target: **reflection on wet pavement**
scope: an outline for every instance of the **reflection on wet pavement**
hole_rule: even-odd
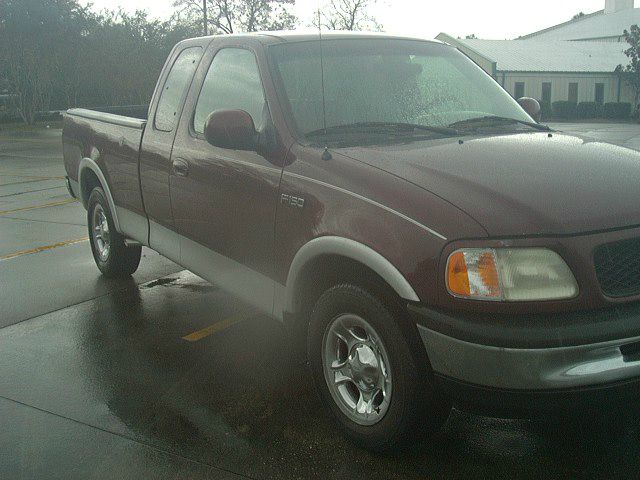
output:
[[[305,366],[294,360],[292,345],[281,326],[268,318],[252,315],[196,342],[184,342],[182,336],[246,312],[240,303],[187,271],[139,286],[131,282],[118,292],[0,330],[0,397],[0,409],[19,412],[5,416],[4,453],[25,460],[35,440],[26,434],[41,424],[43,412],[54,414],[56,423],[71,418],[74,425],[95,427],[122,441],[168,453],[179,462],[192,461],[210,475],[209,467],[255,478],[423,478],[431,476],[501,478],[608,477],[632,476],[637,471],[640,446],[636,416],[630,412],[615,412],[614,417],[537,421],[489,419],[455,411],[442,432],[429,443],[395,454],[375,455],[357,449],[341,437],[317,400]],[[96,436],[88,446],[81,435],[73,432],[64,440],[74,447],[68,451],[90,454],[101,441],[107,450],[114,437]],[[90,472],[98,476],[101,470],[121,462],[121,456],[108,454]],[[55,442],[66,430],[55,427],[38,433],[40,442]],[[38,409],[36,414],[21,412],[27,405]]]

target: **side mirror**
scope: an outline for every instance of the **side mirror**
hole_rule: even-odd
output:
[[[255,150],[257,142],[257,134],[254,122],[250,114],[242,110],[220,110],[210,114],[205,121],[204,132],[204,136],[209,144],[222,148],[240,150]]]
[[[524,110],[538,123],[541,119],[541,107],[539,102],[535,99],[527,97],[521,97],[517,101]]]

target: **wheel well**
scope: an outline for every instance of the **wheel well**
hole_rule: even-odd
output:
[[[81,182],[80,186],[81,192],[81,198],[83,205],[87,205],[89,197],[93,189],[96,187],[102,186],[96,174],[89,168],[85,168],[81,173]]]
[[[320,296],[332,286],[347,283],[362,287],[374,295],[387,306],[398,320],[400,328],[411,349],[417,368],[427,374],[429,362],[415,324],[410,320],[406,303],[384,279],[370,268],[357,261],[347,257],[332,254],[319,256],[304,266],[299,283],[295,289],[295,311],[285,318],[285,322],[290,331],[297,346],[303,349],[299,353],[306,351],[306,342],[308,327],[312,310]]]
[[[314,259],[305,266],[300,277],[300,283],[296,286],[295,297],[295,312],[304,318],[308,316],[319,297],[329,288],[340,283],[350,283],[365,288],[383,300],[399,303],[401,299],[391,287],[373,270],[357,261],[350,258],[338,255],[323,255]]]

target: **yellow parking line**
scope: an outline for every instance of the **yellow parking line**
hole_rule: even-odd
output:
[[[23,250],[0,256],[0,261],[6,260],[17,257],[25,255],[32,254],[61,247],[75,244],[83,242],[88,240],[88,237],[83,237],[77,239],[60,242],[54,244]]]
[[[45,204],[31,206],[25,207],[9,210],[0,211],[0,215],[5,215],[17,212],[21,212],[31,210],[44,208],[63,205],[73,203],[79,201],[76,199],[68,199],[61,201],[53,202]]]
[[[191,342],[195,342],[200,340],[215,333],[219,332],[228,328],[240,322],[248,316],[244,314],[227,318],[227,319],[220,321],[202,329],[182,337],[182,339]]]
[[[33,183],[37,183],[46,181],[49,179],[26,179],[28,180],[23,180],[13,181],[6,183],[0,184],[0,188],[8,186],[20,185],[24,184]],[[3,176],[1,175],[0,175],[1,178]],[[63,186],[65,185],[61,185],[61,187]]]
[[[65,177],[59,176],[36,176],[32,175],[12,174],[0,173],[0,177],[15,177],[26,178],[44,180],[52,180],[54,179],[65,180]]]

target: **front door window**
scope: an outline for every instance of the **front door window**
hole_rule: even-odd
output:
[[[203,133],[205,121],[211,112],[225,109],[244,110],[251,115],[258,131],[262,122],[265,106],[265,98],[258,68],[254,54],[248,50],[236,48],[225,48],[216,54],[207,73],[195,109],[193,127],[196,133]]]

